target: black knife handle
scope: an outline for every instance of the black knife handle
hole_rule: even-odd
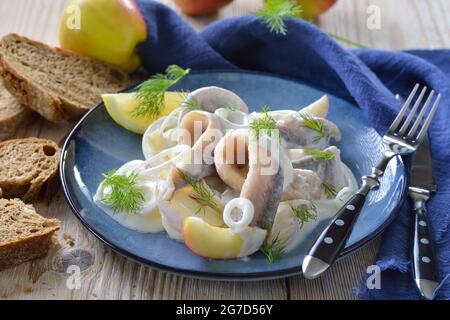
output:
[[[338,212],[326,229],[324,230],[310,250],[308,254],[323,261],[330,265],[335,261],[337,257],[344,247],[358,215],[365,202],[366,197],[363,195],[358,193],[353,196]]]
[[[429,196],[411,191],[410,195],[413,201],[413,212],[412,221],[413,223],[411,237],[411,248],[412,270],[415,282],[419,290],[425,297],[430,299],[432,295],[432,286],[437,287],[439,280],[439,275],[437,269],[437,263],[431,238],[431,233],[429,227],[429,221],[427,217],[426,200],[427,202]],[[423,287],[427,285],[427,289]]]
[[[362,185],[359,191],[349,199],[341,209],[337,213],[331,222],[318,238],[305,257],[303,261],[302,268],[303,274],[306,278],[311,279],[316,278],[329,268],[339,255],[344,247],[360,212],[366,200],[368,193],[373,189],[379,187],[378,175],[375,173],[371,175],[362,177]]]

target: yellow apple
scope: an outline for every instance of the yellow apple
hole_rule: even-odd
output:
[[[300,5],[302,10],[301,17],[304,19],[311,21],[313,21],[322,14],[334,5],[337,0],[297,0],[299,7]]]
[[[147,25],[141,13],[134,0],[70,0],[64,11],[60,22],[59,35],[60,44],[62,48],[117,66],[127,72],[131,72],[137,69],[140,64],[140,59],[135,50],[137,45],[147,39]]]
[[[325,95],[321,97],[321,98],[304,108],[299,111],[301,113],[306,113],[319,117],[325,118],[327,115],[329,111],[329,99],[327,95]]]
[[[254,253],[259,250],[265,239],[267,234],[266,230],[255,227],[248,227],[241,232],[235,233],[229,228],[216,227],[209,224],[200,218],[191,216],[184,219],[183,224],[183,239],[186,246],[196,254],[202,257],[210,259],[229,259],[246,257]]]
[[[181,9],[185,13],[192,16],[197,16],[208,15],[213,13],[217,11],[224,6],[233,1],[231,0],[175,0],[175,2]]]
[[[182,240],[182,225],[185,218],[192,216],[197,216],[213,226],[224,226],[222,215],[223,206],[218,201],[216,207],[212,207],[207,205],[204,205],[196,199],[195,190],[190,186],[186,186],[178,190],[177,190],[169,201],[161,199],[159,200],[158,204],[163,220],[163,224],[170,237],[178,240]]]
[[[128,60],[123,64],[116,65],[118,68],[127,73],[131,73],[135,71],[140,67],[141,63],[141,59],[137,52],[134,52]]]

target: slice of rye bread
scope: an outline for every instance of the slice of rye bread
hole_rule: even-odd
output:
[[[0,199],[0,271],[20,264],[33,259],[45,257],[50,247],[52,238],[56,231],[60,229],[60,222],[56,219],[48,219],[41,216],[37,213],[32,205],[28,205],[18,199]]]
[[[50,140],[35,138],[26,138],[5,141],[0,143],[0,188],[2,191],[2,196],[6,198],[20,198],[26,202],[32,202],[38,199],[42,191],[45,191],[57,177],[58,168],[60,156],[60,150],[55,142]]]
[[[70,120],[76,120],[101,101],[101,95],[105,93],[112,93],[122,90],[130,85],[130,79],[125,73],[105,63],[75,54],[66,50],[50,47],[46,45],[15,34],[10,34],[3,37],[0,43],[0,71],[4,79],[6,88],[22,103],[52,122],[58,122],[63,119]]]
[[[3,83],[0,78],[0,141],[6,140],[11,137],[15,133],[17,129],[26,124],[32,117],[30,109],[20,104],[15,97],[12,96],[9,92],[3,85]]]

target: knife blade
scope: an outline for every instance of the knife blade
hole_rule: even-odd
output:
[[[411,232],[411,250],[412,268],[415,284],[422,296],[428,299],[432,299],[435,291],[439,283],[439,275],[437,267],[437,261],[434,252],[429,225],[428,215],[426,205],[433,192],[436,192],[436,187],[433,176],[432,167],[432,163],[428,137],[426,137],[420,146],[413,161],[409,191],[409,195],[412,201],[412,211],[413,209]]]
[[[432,161],[431,157],[429,141],[428,136],[426,136],[419,147],[418,151],[417,151],[413,161],[412,168],[410,186],[416,188],[424,189],[434,193],[437,191],[432,170]]]

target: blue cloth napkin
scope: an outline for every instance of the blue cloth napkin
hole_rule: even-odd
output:
[[[346,50],[313,25],[304,21],[291,19],[287,20],[288,34],[284,36],[272,33],[257,19],[251,16],[227,19],[212,24],[200,33],[195,32],[174,12],[159,3],[149,0],[137,0],[148,24],[149,39],[139,47],[144,66],[149,73],[162,72],[171,64],[197,69],[242,69],[263,71],[299,79],[330,93],[351,101],[361,108],[366,116],[380,134],[384,133],[401,106],[393,96],[398,93],[405,98],[416,82],[427,85],[443,94],[442,104],[429,131],[430,136],[434,171],[439,192],[429,202],[428,208],[435,247],[443,280],[436,294],[436,299],[450,299],[450,285],[448,280],[450,275],[450,173],[449,165],[450,159],[450,50],[394,52],[366,49]],[[421,299],[412,282],[409,253],[409,206],[407,203],[395,221],[384,234],[383,242],[378,255],[377,263],[383,271],[381,277],[381,289],[367,289],[364,280],[354,293],[361,299]]]

